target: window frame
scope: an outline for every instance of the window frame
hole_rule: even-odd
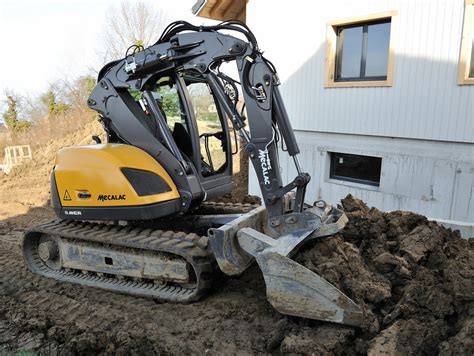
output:
[[[379,189],[381,182],[382,176],[383,158],[379,156],[375,156],[371,155],[363,154],[350,153],[334,151],[328,151],[329,159],[329,181],[339,181],[351,183],[355,183],[359,185]],[[377,182],[364,179],[350,177],[338,175],[335,173],[336,167],[337,162],[336,161],[337,155],[341,155],[358,156],[379,159],[380,161],[380,170],[379,181]]]
[[[474,77],[469,77],[471,67],[472,61],[472,53],[474,50],[474,29],[474,0],[465,0],[464,9],[463,29],[462,32],[461,45],[458,69],[458,85],[474,85]]]
[[[394,62],[395,58],[394,43],[394,35],[396,28],[396,10],[387,12],[364,16],[341,20],[332,21],[327,23],[326,38],[325,78],[324,88],[347,87],[391,87],[393,83]],[[386,78],[378,77],[372,77],[369,79],[350,78],[346,79],[336,79],[336,72],[338,36],[339,29],[369,25],[389,20],[391,23],[390,32],[389,53]]]

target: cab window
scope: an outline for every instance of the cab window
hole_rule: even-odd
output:
[[[223,128],[221,117],[213,95],[208,85],[199,78],[187,78],[186,82],[192,108],[196,121],[199,134],[200,146],[200,151],[202,163],[202,172],[203,176],[208,176],[223,172],[225,170],[227,163],[226,145],[227,135]]]

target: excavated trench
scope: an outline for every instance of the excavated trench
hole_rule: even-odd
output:
[[[18,237],[25,224],[34,221],[36,212],[45,219],[44,208],[0,222],[0,353],[24,350],[50,354],[141,353],[276,354],[284,353],[325,355],[340,354],[404,354],[446,355],[474,354],[474,264],[473,239],[466,240],[420,215],[404,212],[383,213],[376,209],[370,209],[361,201],[348,196],[341,202],[350,220],[346,228],[337,235],[321,239],[304,248],[296,257],[299,262],[322,276],[342,290],[364,308],[365,324],[359,329],[281,315],[274,311],[266,300],[263,279],[257,267],[253,267],[237,278],[228,278],[218,282],[209,296],[194,304],[160,304],[150,299],[138,298],[67,284],[62,284],[32,275],[25,267],[20,254]]]

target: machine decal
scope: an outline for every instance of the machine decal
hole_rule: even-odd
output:
[[[117,195],[107,195],[101,194],[98,196],[98,200],[103,202],[109,200],[126,200],[126,196],[125,194]]]
[[[67,189],[64,194],[63,200],[67,201],[71,201],[72,200],[70,195]]]
[[[82,215],[81,211],[73,210],[65,210],[65,215],[73,215],[78,216]]]
[[[259,150],[259,158],[261,165],[264,182],[265,185],[269,185],[271,183],[270,180],[268,173],[272,168],[271,163],[268,152],[268,148],[264,150]]]

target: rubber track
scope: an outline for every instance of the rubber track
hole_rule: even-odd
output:
[[[242,213],[246,213],[260,206],[259,204],[239,203],[230,203],[216,202],[210,201],[208,202],[203,202],[197,210],[197,213],[214,214],[225,214]]]
[[[193,233],[189,234],[178,232],[148,229],[126,226],[109,225],[97,223],[58,220],[54,220],[48,223],[37,226],[27,231],[23,243],[23,253],[26,262],[31,271],[42,276],[58,280],[96,287],[112,291],[141,296],[147,296],[166,301],[177,302],[184,302],[195,301],[205,294],[212,282],[213,272],[213,262],[207,247],[207,237],[201,237]],[[55,270],[48,267],[39,257],[36,249],[37,241],[42,234],[55,236],[66,239],[110,246],[116,246],[142,250],[165,252],[179,256],[186,260],[192,268],[196,277],[196,282],[192,285],[183,286],[178,284],[170,284],[161,286],[145,280],[141,281],[126,279],[120,279],[107,275],[101,275],[63,269]]]

